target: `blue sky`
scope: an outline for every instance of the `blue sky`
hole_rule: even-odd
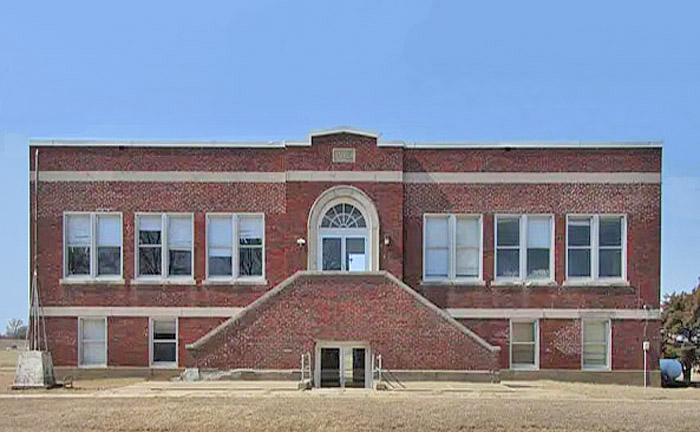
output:
[[[28,137],[267,139],[303,138],[309,130],[343,124],[381,131],[386,139],[437,140],[664,140],[662,292],[693,288],[700,273],[700,47],[699,2],[588,1],[584,2],[487,2],[329,1],[163,2],[37,2],[28,0],[0,2],[0,185],[5,209],[0,214],[1,245],[0,330],[11,316],[26,317],[28,277]]]

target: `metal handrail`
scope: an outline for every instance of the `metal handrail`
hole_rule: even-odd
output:
[[[310,352],[306,352],[301,354],[300,380],[303,382],[307,379],[311,379],[312,372],[311,367],[311,356]],[[308,369],[308,374],[305,373]]]

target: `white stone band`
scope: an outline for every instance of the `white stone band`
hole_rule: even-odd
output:
[[[445,310],[454,318],[460,319],[576,319],[599,318],[625,320],[657,320],[661,318],[661,311],[657,309],[582,309],[569,308],[563,309],[543,308],[539,309],[513,308],[482,308],[478,309],[474,308],[449,308]]]
[[[485,308],[481,309],[463,308],[449,308],[444,310],[453,318],[458,319],[583,319],[592,318],[626,320],[658,320],[662,316],[659,309],[557,309],[544,308],[540,309],[497,309]],[[158,316],[199,318],[214,317],[233,317],[245,308],[239,307],[84,307],[76,306],[74,307],[43,307],[43,314],[48,317],[109,316],[128,317],[149,317]]]
[[[243,171],[233,172],[187,171],[40,171],[39,180],[44,182],[186,182],[205,183],[209,182],[240,183],[327,182],[389,182],[425,184],[435,183],[446,184],[621,184],[637,183],[661,184],[661,174],[656,172],[424,172],[380,171],[298,171],[276,172]],[[30,181],[34,181],[36,174],[33,170],[30,174]]]

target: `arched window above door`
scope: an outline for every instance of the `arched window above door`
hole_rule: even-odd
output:
[[[346,203],[340,203],[330,208],[324,216],[321,224],[321,228],[366,228],[366,223],[363,215],[357,208],[350,204]]]

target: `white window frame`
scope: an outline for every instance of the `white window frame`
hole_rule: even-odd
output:
[[[493,269],[494,281],[508,283],[521,283],[525,282],[535,284],[539,283],[546,284],[554,283],[555,277],[555,230],[554,215],[546,213],[536,214],[498,214],[494,215],[493,229],[494,229],[494,267]],[[549,218],[550,225],[549,264],[549,277],[545,278],[539,278],[527,277],[527,248],[528,250],[527,236],[528,218],[543,218],[545,217]],[[518,218],[519,222],[519,276],[513,277],[498,276],[498,220],[502,218]],[[514,245],[500,248],[515,249]]]
[[[109,361],[108,356],[108,321],[107,317],[79,316],[78,319],[78,353],[77,364],[79,368],[90,369],[95,369],[106,368]],[[105,333],[104,338],[105,363],[101,364],[87,365],[83,364],[83,320],[104,320],[104,329]]]
[[[149,318],[149,368],[159,368],[168,369],[177,368],[179,364],[179,318],[176,316],[157,316]],[[175,362],[154,362],[153,358],[154,354],[153,346],[154,342],[154,328],[155,330],[154,321],[164,321],[166,320],[174,320],[175,324],[175,339],[160,339],[157,341],[169,343],[174,342],[175,344]]]
[[[623,283],[627,282],[627,230],[628,226],[626,214],[567,214],[566,221],[566,226],[565,245],[566,249],[565,266],[565,280],[570,284],[577,284],[598,283],[602,284]],[[617,218],[621,218],[621,277],[599,277],[599,253],[600,249],[599,242],[599,227],[600,219],[611,218]],[[587,277],[570,277],[568,272],[569,266],[569,251],[568,236],[569,220],[572,218],[590,218],[591,222],[590,233],[591,263],[590,262],[591,275]]]
[[[422,273],[423,281],[428,282],[472,283],[483,281],[483,218],[481,214],[458,213],[424,213],[423,218],[422,259]],[[456,277],[456,235],[457,219],[461,218],[472,219],[477,219],[479,230],[478,276],[474,277]],[[448,218],[448,272],[447,277],[426,276],[427,236],[427,220],[431,218]]]
[[[123,279],[124,232],[123,221],[123,217],[121,212],[98,212],[76,211],[65,211],[63,214],[63,223],[62,221],[63,233],[62,237],[63,245],[63,276],[64,280],[77,281],[83,280],[88,281],[118,281]],[[119,274],[115,275],[98,275],[98,255],[97,232],[97,220],[99,216],[118,216],[120,223],[120,253]],[[67,221],[70,216],[90,216],[90,251],[89,274],[85,275],[68,275],[68,229]]]
[[[319,246],[318,250],[321,252],[318,256],[318,268],[322,271],[332,271],[352,272],[347,269],[346,255],[348,239],[364,239],[365,257],[365,267],[363,271],[368,271],[370,263],[368,259],[369,236],[367,228],[322,228],[319,234]],[[341,254],[340,256],[341,270],[323,270],[323,239],[332,238],[339,239],[341,244]]]
[[[206,214],[205,245],[206,253],[205,251],[206,260],[205,267],[206,281],[213,282],[259,282],[264,283],[266,279],[266,225],[265,214],[260,212],[250,213],[233,213],[214,212]],[[210,219],[213,217],[227,217],[231,218],[232,228],[232,276],[209,276],[209,231]],[[240,275],[239,261],[240,257],[239,220],[242,217],[262,217],[262,271],[260,276],[254,276]]]
[[[195,233],[194,226],[194,213],[176,213],[168,212],[164,213],[158,212],[137,212],[134,216],[134,241],[135,245],[134,262],[134,272],[136,281],[162,281],[193,282],[195,273],[194,242]],[[191,222],[191,275],[169,275],[169,258],[168,235],[169,228],[168,221],[169,217],[189,217]],[[139,259],[140,258],[139,237],[140,227],[139,218],[144,216],[161,216],[161,275],[139,275]]]
[[[509,359],[510,369],[515,370],[539,370],[540,366],[540,328],[539,319],[510,319],[509,336]],[[521,323],[534,324],[534,364],[513,363],[513,344],[529,345],[529,342],[515,342],[514,339],[513,325],[517,323]]]
[[[585,371],[610,371],[612,368],[612,319],[583,318],[581,321],[581,369]],[[606,366],[586,366],[584,362],[585,358],[585,322],[598,323],[607,323],[606,345]]]

